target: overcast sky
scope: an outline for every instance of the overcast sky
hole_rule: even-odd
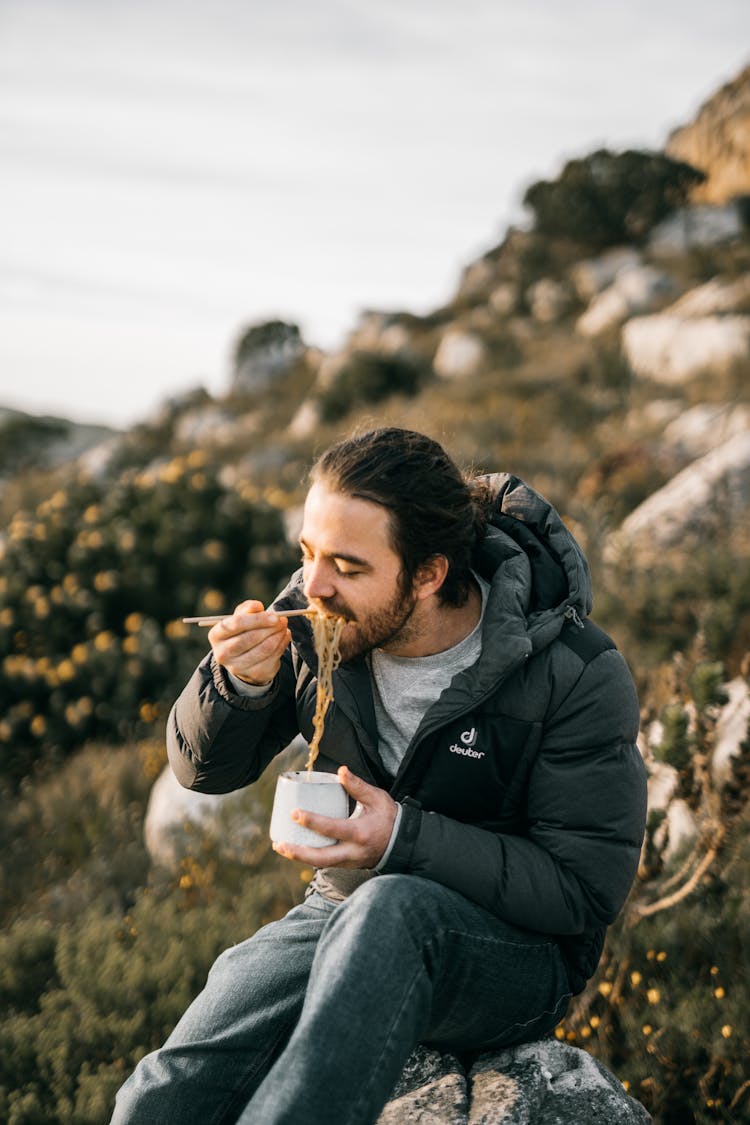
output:
[[[163,398],[201,383],[216,393],[228,388],[230,349],[244,325],[272,316],[297,321],[307,341],[334,350],[366,308],[428,310],[452,296],[462,266],[502,239],[529,181],[556,175],[565,159],[602,147],[661,147],[671,129],[689,120],[707,96],[750,61],[750,4],[745,0],[631,0],[619,4],[590,0],[526,0],[512,4],[491,0],[135,0],[0,0],[0,404],[126,426],[145,417]]]

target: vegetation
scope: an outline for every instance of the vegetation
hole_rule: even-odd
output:
[[[533,211],[537,233],[553,237],[570,237],[595,250],[621,243],[639,243],[662,218],[685,203],[692,188],[705,179],[704,173],[663,154],[630,150],[621,153],[599,150],[585,157],[568,161],[556,181],[537,181],[526,190],[523,203]]]
[[[558,180],[528,189],[536,229],[513,233],[483,259],[473,283],[449,306],[428,317],[397,317],[410,346],[400,351],[352,348],[332,383],[315,384],[316,364],[291,324],[256,325],[239,339],[236,365],[264,351],[288,352],[291,367],[275,376],[268,392],[235,390],[218,404],[238,425],[233,434],[186,449],[179,421],[217,404],[204,390],[189,393],[122,437],[100,473],[32,468],[8,478],[0,492],[0,842],[4,859],[0,872],[0,1119],[12,1125],[100,1125],[108,1120],[114,1092],[141,1056],[162,1041],[201,984],[215,955],[300,899],[308,874],[271,853],[262,833],[243,855],[227,854],[215,837],[185,831],[175,867],[161,871],[148,858],[141,832],[150,787],[164,765],[163,727],[167,710],[205,648],[205,635],[182,625],[181,616],[219,611],[250,595],[269,600],[297,561],[287,539],[313,452],[358,425],[410,425],[443,440],[463,464],[524,476],[556,505],[586,547],[595,573],[596,620],[611,632],[629,659],[640,688],[648,755],[673,771],[677,794],[695,823],[695,839],[679,853],[670,849],[668,816],[652,810],[637,883],[625,912],[610,934],[600,969],[556,1033],[602,1058],[663,1125],[750,1120],[750,1085],[743,1071],[750,1048],[746,884],[750,879],[750,747],[746,744],[721,784],[709,769],[726,680],[747,675],[750,646],[750,538],[721,504],[705,534],[644,566],[605,557],[607,537],[633,508],[686,464],[683,453],[663,441],[663,424],[647,422],[653,404],[677,413],[698,402],[748,403],[747,367],[709,385],[657,388],[633,378],[614,339],[588,340],[574,333],[575,297],[560,322],[534,324],[525,293],[544,276],[566,283],[570,266],[595,249],[625,240],[641,242],[652,225],[683,199],[698,174],[657,154],[600,152],[567,165]],[[441,332],[453,322],[481,337],[489,359],[481,373],[456,382],[430,377]],[[716,275],[739,276],[750,270],[748,242],[693,253],[670,266],[684,289]],[[319,406],[319,423],[310,439],[291,439],[287,426],[308,395]],[[9,430],[0,466],[22,466],[26,449]],[[254,786],[267,810],[272,776]],[[57,435],[34,431],[34,446]]]

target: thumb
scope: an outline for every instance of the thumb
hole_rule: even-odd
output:
[[[369,803],[368,800],[376,790],[373,786],[363,780],[353,773],[345,766],[340,766],[337,772],[339,780],[349,795],[364,804]]]

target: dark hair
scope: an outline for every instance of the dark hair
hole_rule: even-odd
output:
[[[341,441],[321,455],[310,471],[310,483],[324,482],[343,494],[380,505],[389,511],[392,545],[402,561],[402,587],[409,589],[420,567],[435,556],[443,555],[448,563],[448,572],[439,592],[440,603],[456,606],[464,604],[470,588],[470,569],[473,550],[486,531],[490,499],[487,487],[481,479],[464,476],[441,445],[421,433],[393,427],[369,431]]]

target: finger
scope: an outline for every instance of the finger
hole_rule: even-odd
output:
[[[350,866],[355,867],[361,864],[360,857],[353,850],[351,845],[337,844],[319,847],[315,847],[296,845],[280,840],[272,845],[274,851],[285,858],[314,867],[337,866]]]
[[[351,818],[333,818],[318,814],[302,809],[294,809],[291,813],[291,819],[303,827],[308,828],[324,836],[339,840],[356,840],[359,835],[359,826],[355,826],[356,830],[352,830]]]
[[[343,765],[338,768],[337,775],[339,780],[347,792],[356,800],[365,805],[371,804],[373,799],[381,790],[374,786],[366,782],[350,771],[346,766]]]

